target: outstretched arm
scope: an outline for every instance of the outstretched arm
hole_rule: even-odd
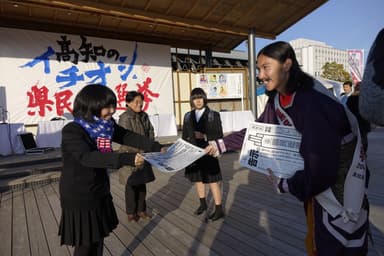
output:
[[[149,138],[138,134],[132,131],[125,129],[122,127],[116,124],[114,128],[113,141],[123,145],[126,145],[141,149],[145,151],[153,152],[157,152],[161,150],[162,145],[159,143],[150,139]]]

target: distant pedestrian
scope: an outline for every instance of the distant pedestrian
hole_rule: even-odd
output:
[[[345,81],[343,84],[343,93],[341,93],[340,98],[340,102],[341,100],[342,104],[346,104],[348,98],[353,92],[353,86],[351,81]]]

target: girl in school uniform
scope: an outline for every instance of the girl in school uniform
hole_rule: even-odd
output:
[[[102,85],[92,84],[84,87],[76,96],[73,109],[74,121],[66,125],[62,131],[62,147],[63,168],[60,183],[60,198],[62,213],[59,230],[62,244],[70,245],[75,247],[74,256],[87,255],[103,255],[103,240],[117,226],[118,220],[110,191],[110,183],[107,168],[117,169],[125,165],[140,166],[144,165],[144,159],[135,153],[124,153],[112,152],[111,141],[140,148],[146,151],[160,151],[160,144],[121,127],[116,124],[112,118],[116,108],[116,97],[112,90]]]
[[[223,137],[222,127],[219,113],[210,109],[207,105],[207,96],[203,89],[199,88],[196,88],[192,90],[190,97],[190,103],[193,110],[185,114],[183,125],[182,138],[192,144],[202,148],[208,147],[208,141],[218,139]],[[208,184],[213,196],[215,204],[215,211],[209,215],[209,220],[214,221],[224,217],[224,212],[222,208],[221,199],[220,181],[222,180],[221,172],[218,159],[208,155],[206,155],[197,160],[186,168],[185,173],[185,177],[195,184],[198,196],[200,201],[200,205],[194,213],[198,215],[202,214],[207,209],[205,184]]]

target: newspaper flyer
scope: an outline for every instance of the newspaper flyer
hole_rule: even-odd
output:
[[[158,152],[146,153],[141,154],[145,160],[149,162],[152,166],[160,171],[167,173],[179,171],[192,163],[206,154],[205,153],[204,149],[200,148],[189,143],[179,138],[173,145],[169,147],[165,153]]]
[[[299,152],[301,141],[301,134],[297,132],[297,129],[287,126],[261,123],[257,122],[250,122],[243,144],[239,161],[241,165],[255,171],[268,175],[267,168],[271,169],[277,177],[289,178],[298,170],[302,170],[304,166],[303,158],[301,156]]]

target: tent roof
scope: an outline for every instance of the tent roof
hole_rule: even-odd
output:
[[[327,0],[300,1],[292,0],[135,0],[12,0],[1,0],[0,5],[0,26],[64,33],[67,33],[153,43],[167,44],[173,47],[196,49],[210,49],[214,51],[229,51],[248,38],[249,28],[255,28],[256,36],[273,39],[279,34],[326,2]]]

